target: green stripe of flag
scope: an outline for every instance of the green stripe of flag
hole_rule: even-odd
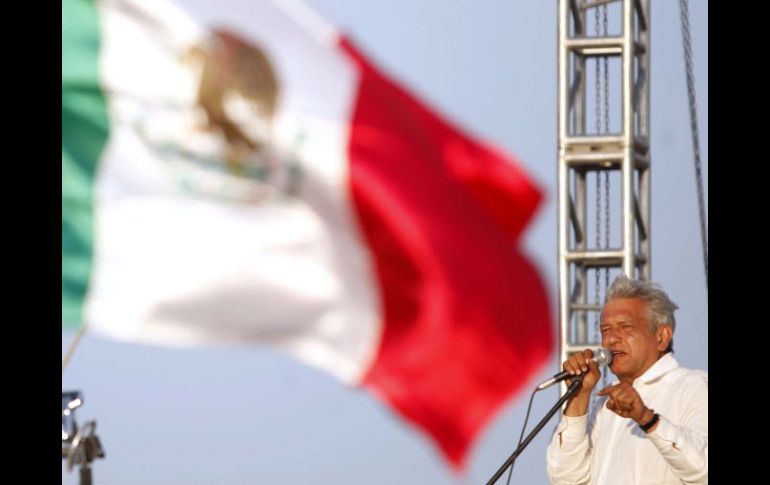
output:
[[[98,160],[107,140],[109,127],[105,97],[99,86],[98,55],[100,37],[97,11],[93,0],[63,0],[62,5],[62,322],[63,326],[77,326],[82,322],[83,304],[88,287],[92,267],[94,234],[93,229],[93,190]]]

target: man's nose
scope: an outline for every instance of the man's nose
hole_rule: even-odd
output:
[[[617,331],[611,329],[607,329],[604,333],[602,337],[602,344],[605,348],[612,344],[616,343],[621,339]]]

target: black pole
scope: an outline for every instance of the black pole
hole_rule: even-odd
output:
[[[491,485],[495,483],[505,471],[513,462],[535,436],[545,425],[555,413],[559,410],[563,403],[567,401],[582,385],[582,379],[574,379],[566,392],[549,411],[544,417],[496,472],[486,485]]]
[[[86,463],[82,463],[79,472],[79,479],[80,477],[79,485],[92,485],[92,474],[90,466]]]

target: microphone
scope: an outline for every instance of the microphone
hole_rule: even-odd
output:
[[[536,389],[538,391],[547,388],[556,383],[564,380],[568,378],[580,378],[586,374],[574,375],[571,374],[567,371],[563,371],[556,374],[551,378],[538,385]],[[610,365],[612,361],[612,353],[604,348],[600,348],[595,351],[591,360],[598,365]]]

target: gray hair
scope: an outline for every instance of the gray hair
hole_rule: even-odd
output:
[[[606,292],[605,303],[618,298],[633,298],[640,299],[646,302],[647,316],[650,323],[650,328],[653,332],[663,325],[670,325],[673,334],[676,324],[674,313],[678,307],[658,284],[649,281],[639,280],[632,280],[624,275],[619,275],[612,283]],[[673,352],[673,337],[666,351]]]

